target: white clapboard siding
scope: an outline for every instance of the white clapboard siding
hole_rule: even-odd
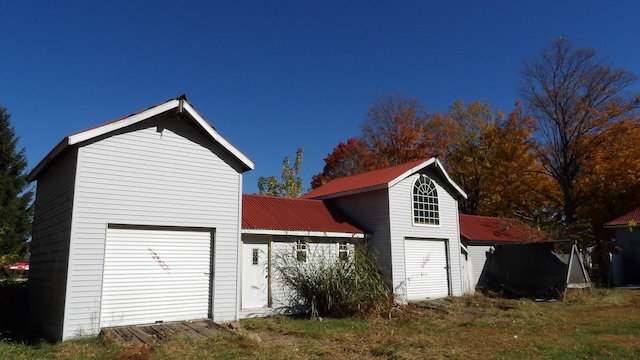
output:
[[[405,248],[406,270],[407,275],[406,282],[407,300],[420,300],[445,297],[449,295],[448,267],[447,254],[447,243],[443,240],[413,239],[407,239],[405,242]]]
[[[481,276],[484,268],[487,261],[487,252],[491,251],[492,246],[467,246],[472,265],[473,273],[472,286],[477,286]]]
[[[449,293],[442,296],[452,295],[457,296],[463,295],[463,289],[460,258],[460,243],[458,213],[458,203],[454,196],[454,192],[447,184],[442,181],[441,176],[429,169],[425,169],[420,172],[425,174],[435,182],[439,204],[439,225],[425,225],[413,223],[413,210],[412,198],[414,181],[421,175],[417,173],[406,178],[396,184],[389,189],[392,255],[393,263],[393,279],[394,289],[402,290],[408,276],[405,264],[405,256],[408,252],[404,247],[406,238],[423,239],[435,239],[446,240],[448,248],[447,258],[449,269],[444,280],[451,279]]]
[[[241,179],[238,162],[194,129],[189,122],[162,115],[125,131],[84,144],[79,148],[75,191],[69,268],[66,294],[63,340],[80,335],[95,334],[99,331],[106,232],[108,224],[124,224],[175,227],[215,228],[214,256],[214,286],[211,302],[214,320],[223,322],[237,319],[238,298],[238,257],[239,244]]]
[[[209,313],[209,298],[211,263],[211,232],[207,231],[125,228],[109,228],[107,234],[103,282],[101,317],[101,327],[117,326],[207,318]]]
[[[65,293],[67,286],[67,272],[69,256],[69,241],[71,230],[71,217],[73,201],[76,158],[76,151],[70,151],[61,157],[56,166],[48,170],[46,177],[38,180],[35,203],[34,224],[33,222],[29,280],[29,316],[31,325],[37,329],[41,329],[44,335],[51,339],[58,340],[62,339],[62,332],[64,315]]]
[[[370,240],[370,244],[369,249],[375,254],[377,263],[381,271],[387,278],[392,279],[394,268],[392,261],[392,247],[390,235],[389,199],[389,195],[386,189],[379,190],[341,197],[332,199],[342,210],[371,233],[374,235]]]

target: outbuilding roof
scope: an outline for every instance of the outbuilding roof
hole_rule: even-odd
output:
[[[603,225],[605,227],[618,227],[623,226],[627,227],[630,223],[635,222],[636,224],[640,224],[640,207],[639,207],[615,219],[608,222]]]
[[[320,187],[304,195],[303,198],[327,199],[342,196],[381,189],[391,187],[401,180],[418,171],[426,167],[431,166],[438,170],[443,179],[458,193],[460,197],[466,198],[466,193],[452,181],[437,158],[430,158],[413,161],[387,168],[341,178],[335,179]]]
[[[468,242],[472,243],[493,244],[514,244],[523,243],[546,242],[554,241],[536,229],[516,219],[504,218],[499,218],[459,214],[460,233],[462,238]]]
[[[251,170],[255,167],[253,161],[232,145],[217,132],[214,127],[205,120],[187,101],[185,94],[179,97],[140,111],[128,116],[108,122],[98,126],[67,136],[54,147],[27,176],[28,181],[33,181],[38,179],[39,174],[65,150],[70,147],[99,137],[112,132],[119,130],[155,116],[170,111],[176,111],[181,114],[185,114],[213,141],[218,144],[227,151],[241,163],[243,171]]]
[[[295,199],[261,195],[244,194],[242,198],[242,233],[285,235],[317,236],[336,237],[354,237],[363,238],[367,231],[329,201],[304,199]]]

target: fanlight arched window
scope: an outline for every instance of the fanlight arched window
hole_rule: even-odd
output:
[[[413,188],[413,208],[414,224],[439,225],[439,205],[437,191],[435,184],[430,178],[423,174],[415,182]]]

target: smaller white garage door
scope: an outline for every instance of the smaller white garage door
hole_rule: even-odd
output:
[[[161,322],[203,319],[209,317],[212,235],[211,231],[138,228],[108,228],[106,239],[100,326],[105,327],[154,323]]]
[[[449,295],[449,268],[447,258],[447,242],[443,240],[413,239],[407,239],[405,242],[405,257],[407,300],[420,300],[445,297]]]

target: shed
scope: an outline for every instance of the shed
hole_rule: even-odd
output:
[[[536,229],[516,219],[486,217],[482,216],[460,215],[460,229],[462,240],[469,250],[474,272],[474,281],[477,285],[503,291],[506,296],[525,297],[555,297],[563,295],[567,287],[582,288],[591,286],[589,277],[575,245],[571,245],[571,253],[564,259],[556,253],[554,245],[557,241],[549,238]]]
[[[308,199],[330,200],[350,217],[372,232],[370,249],[375,252],[380,267],[388,279],[400,302],[464,294],[462,276],[463,270],[458,218],[458,200],[467,196],[450,178],[440,162],[435,158],[414,161],[383,169],[333,180],[303,196]]]
[[[221,136],[182,96],[114,121],[65,137],[28,175],[29,181],[37,181],[30,276],[29,275],[30,322],[48,337],[57,340],[98,333],[103,327],[208,318],[218,321],[238,320],[238,261],[240,236],[242,173],[255,167],[253,162]]]

